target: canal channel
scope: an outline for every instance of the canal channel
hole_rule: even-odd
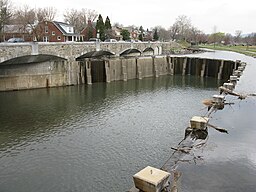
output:
[[[132,176],[137,172],[148,165],[160,168],[169,157],[172,152],[171,147],[175,147],[184,137],[184,131],[188,124],[191,117],[195,115],[203,115],[207,113],[207,109],[202,103],[203,99],[209,98],[218,93],[218,88],[224,82],[211,77],[197,77],[190,75],[167,75],[156,78],[145,78],[141,80],[118,81],[109,83],[97,83],[90,85],[84,85],[54,88],[7,92],[0,92],[0,191],[7,192],[17,191],[21,192],[90,191],[94,192],[109,191],[126,191],[133,186]],[[209,130],[209,138],[206,145],[197,155],[203,158],[194,162],[184,162],[177,168],[181,173],[179,188],[183,191],[255,191],[256,161],[255,137],[256,135],[255,120],[256,108],[256,97],[249,97],[244,100],[239,100],[235,97],[227,96],[227,100],[234,104],[212,114],[211,123],[224,128],[228,130],[229,134],[223,134],[213,130]],[[229,52],[217,51],[188,56],[195,57],[235,60],[240,60],[247,62],[247,66],[234,91],[244,93],[256,93],[256,59],[239,54]]]

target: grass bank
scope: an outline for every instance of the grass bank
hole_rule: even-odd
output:
[[[199,48],[205,48],[210,49],[231,51],[241,53],[249,56],[256,57],[256,46],[233,46],[217,45],[199,45]]]

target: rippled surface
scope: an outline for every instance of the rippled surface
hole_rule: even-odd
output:
[[[0,93],[0,191],[9,192],[18,191],[22,192],[37,191],[126,191],[133,185],[132,175],[148,165],[160,168],[169,156],[171,151],[170,147],[174,146],[184,137],[184,130],[192,116],[205,114],[206,110],[201,103],[203,99],[208,98],[217,93],[218,82],[214,79],[209,78],[201,79],[193,76],[181,77],[164,76],[156,79],[150,78],[105,84],[100,83],[89,86],[81,86]],[[181,188],[185,191],[249,191],[255,188],[256,163],[255,138],[255,114],[256,108],[255,97],[244,101],[235,100],[236,104],[216,113],[211,121],[228,129],[231,134],[225,135],[213,131],[209,133],[210,137],[209,142],[203,153],[204,161],[197,164],[185,164],[180,167],[182,173]],[[246,67],[245,75],[240,80],[237,90],[246,91],[255,91],[255,80],[253,72],[256,68],[252,64]],[[255,64],[255,60],[243,57],[250,62]],[[239,54],[230,56],[241,58]],[[236,185],[240,180],[240,186]]]

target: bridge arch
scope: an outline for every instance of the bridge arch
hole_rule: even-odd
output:
[[[0,63],[1,66],[14,65],[30,64],[37,63],[41,63],[50,61],[65,60],[67,59],[58,56],[46,54],[39,54],[37,55],[27,55],[21,56],[6,60]]]
[[[36,55],[27,55],[14,58],[5,61],[0,63],[0,74],[1,78],[0,87],[0,91],[15,90],[25,89],[42,88],[60,86],[70,85],[70,80],[68,77],[69,72],[66,69],[68,65],[67,59],[53,55],[45,54],[40,54]],[[64,75],[60,75],[61,72]]]
[[[76,61],[80,61],[85,59],[88,58],[99,58],[108,56],[112,56],[116,54],[110,51],[104,50],[100,50],[98,51],[91,51],[84,54],[76,58]]]
[[[143,55],[146,56],[150,55],[154,55],[154,49],[152,47],[148,47],[143,50]]]
[[[141,51],[139,49],[131,48],[129,49],[127,49],[120,53],[120,56],[140,56],[141,55]]]

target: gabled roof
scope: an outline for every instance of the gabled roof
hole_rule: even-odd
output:
[[[66,31],[65,30],[61,25],[63,25],[67,27],[71,27],[74,28],[74,26],[67,23],[61,22],[53,21],[53,23],[63,34],[64,35],[68,36],[71,35],[79,35],[75,33],[69,33]]]
[[[82,29],[81,33],[84,33],[85,30],[90,27],[94,30],[96,30],[96,24],[94,23],[90,23],[92,24],[88,24]]]
[[[7,33],[24,33],[25,29],[24,31],[24,26],[22,25],[4,25],[4,32]]]

